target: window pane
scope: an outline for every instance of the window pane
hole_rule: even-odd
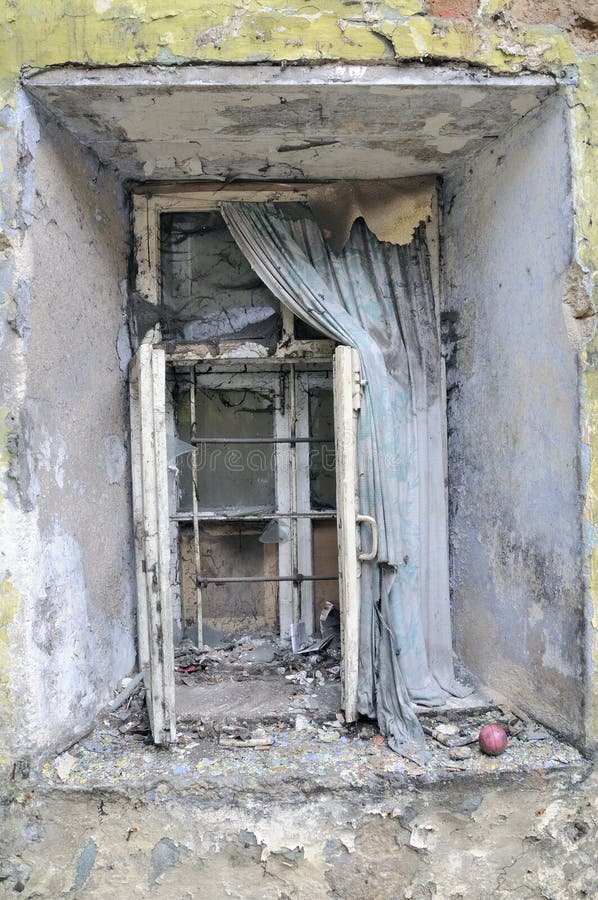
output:
[[[294,319],[294,337],[298,340],[322,340],[326,339],[322,333],[299,318],[295,316]]]
[[[161,301],[164,331],[166,338],[203,341],[225,338],[240,338],[276,343],[281,333],[280,304],[253,271],[234,241],[219,211],[192,213],[162,213],[161,218],[161,272],[162,286]]]
[[[315,510],[322,509],[334,509],[336,505],[335,456],[334,439],[321,443],[312,443],[310,451],[310,494],[311,508]],[[314,438],[334,438],[334,418],[332,386],[317,386],[310,382],[309,393],[309,420],[310,436]]]
[[[198,506],[200,511],[244,510],[275,511],[275,445],[271,443],[225,444],[200,444],[197,452],[198,474]],[[196,391],[197,437],[226,438],[272,438],[274,434],[274,392],[243,389],[203,388],[198,384]],[[191,480],[193,453],[188,453],[178,461],[181,510],[189,511],[192,505]],[[179,414],[177,418],[180,438],[186,439],[181,430],[189,435],[189,413],[183,409],[185,402],[188,408],[189,394],[181,394]]]
[[[264,544],[259,539],[266,522],[222,525],[211,524],[200,527],[200,553],[202,574],[209,577],[276,577],[278,573],[278,545]],[[218,584],[211,583],[203,587],[202,595],[203,609],[203,622],[225,632],[233,632],[264,627],[274,629],[278,627],[278,582],[273,581]],[[195,560],[192,525],[183,525],[179,532],[182,606],[184,629],[192,637],[197,619],[195,581]]]

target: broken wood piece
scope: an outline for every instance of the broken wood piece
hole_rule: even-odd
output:
[[[451,760],[462,761],[471,758],[473,754],[471,747],[467,746],[456,746],[451,748],[449,752],[449,756]]]
[[[116,698],[110,703],[108,708],[110,712],[114,712],[119,709],[134,692],[137,688],[143,679],[145,673],[141,672],[134,676],[131,680]]]
[[[219,741],[220,746],[231,749],[238,748],[247,748],[268,749],[273,743],[273,737],[266,735],[244,739],[232,737],[226,737],[221,735]]]
[[[422,724],[422,729],[426,735],[430,736],[439,743],[448,748],[459,747],[474,743],[477,739],[477,736],[471,733],[465,736],[459,736],[456,734],[445,734],[437,728],[430,728],[429,726]]]

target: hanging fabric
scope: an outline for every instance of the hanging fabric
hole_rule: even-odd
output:
[[[334,340],[358,349],[365,383],[358,425],[359,496],[361,513],[375,517],[379,530],[378,560],[362,564],[358,707],[361,713],[377,719],[391,746],[400,751],[423,736],[411,702],[429,706],[442,705],[449,693],[464,693],[453,677],[448,584],[448,545],[443,453],[443,422],[439,341],[424,228],[420,226],[411,244],[400,247],[378,241],[361,219],[355,223],[343,251],[334,255],[307,209],[297,204],[221,202],[220,209],[233,237],[259,277],[293,313]]]

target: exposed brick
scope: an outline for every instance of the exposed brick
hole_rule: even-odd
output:
[[[430,15],[445,18],[472,18],[477,11],[478,5],[478,0],[427,0],[427,8]]]

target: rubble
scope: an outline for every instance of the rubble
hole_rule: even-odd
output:
[[[527,733],[534,735],[539,727],[528,721],[523,729],[495,706],[484,711],[429,712],[421,719],[427,733],[425,758],[409,759],[392,752],[374,722],[362,719],[355,725],[346,725],[341,712],[319,721],[310,713],[296,712],[290,722],[282,720],[255,725],[241,722],[198,722],[191,726],[179,725],[178,740],[167,754],[153,746],[148,730],[144,688],[140,685],[123,707],[102,720],[95,732],[71,748],[65,765],[65,753],[43,766],[40,778],[47,784],[85,786],[101,783],[125,786],[150,780],[152,784],[179,778],[201,779],[202,785],[218,787],[224,781],[230,788],[248,786],[262,780],[276,788],[290,782],[339,784],[346,788],[378,784],[380,779],[400,779],[429,785],[449,778],[534,775],[562,771],[582,773],[588,766],[579,752],[542,728],[543,740],[527,740]],[[465,745],[445,746],[437,737],[460,740],[478,732],[483,725],[496,722],[512,729],[508,749],[499,757],[485,757],[474,740]],[[187,647],[185,653],[196,653]]]
[[[146,778],[197,777],[219,784],[223,777],[254,783],[256,779],[308,779],[335,778],[344,785],[362,786],[372,779],[400,777],[428,783],[452,777],[584,770],[586,764],[580,754],[542,726],[498,707],[472,710],[427,711],[419,716],[426,736],[425,758],[409,759],[392,752],[374,722],[363,719],[353,725],[347,725],[341,712],[323,717],[318,709],[317,690],[319,682],[339,681],[340,671],[334,648],[321,655],[294,655],[289,648],[261,633],[224,642],[220,649],[194,647],[189,641],[177,649],[177,679],[230,681],[234,691],[235,678],[274,677],[297,688],[289,707],[278,719],[261,723],[201,720],[191,724],[180,723],[177,742],[166,755],[152,745],[143,684],[139,684],[121,707],[104,718],[95,732],[43,767],[42,778],[49,783],[83,785],[99,780],[124,784]],[[484,756],[476,741],[482,726],[497,723],[509,733],[509,746],[500,757]],[[261,661],[266,653],[247,659],[254,649],[266,646],[274,648],[272,662]]]
[[[185,640],[175,651],[175,677],[178,716],[188,724],[196,718],[241,722],[250,719],[255,726],[262,720],[282,719],[292,722],[297,714],[331,718],[340,703],[340,647],[335,647],[329,635],[322,650],[322,641],[314,642],[306,638],[302,643],[296,643],[296,652],[285,642],[266,630],[240,634],[224,635],[213,630],[210,639],[217,645],[197,647]],[[185,687],[193,688],[193,692],[185,693]],[[243,681],[246,687],[241,688],[238,683]]]

